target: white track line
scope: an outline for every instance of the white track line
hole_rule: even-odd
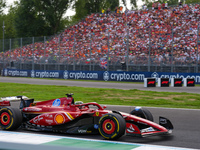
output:
[[[175,147],[159,146],[155,145],[141,144],[124,142],[120,142],[103,140],[97,140],[81,138],[75,138],[60,136],[47,135],[41,134],[25,133],[6,131],[0,131],[0,141],[2,142],[19,143],[28,144],[32,144],[36,145],[54,141],[60,139],[71,139],[76,140],[100,142],[102,143],[121,144],[127,145],[140,146],[140,147],[132,149],[133,150],[197,150],[195,149],[183,148]]]

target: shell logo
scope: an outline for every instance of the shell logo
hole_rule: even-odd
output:
[[[65,119],[63,115],[61,114],[57,114],[55,117],[55,122],[58,124],[60,124],[64,123]]]

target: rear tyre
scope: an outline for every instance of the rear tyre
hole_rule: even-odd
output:
[[[123,134],[124,135],[126,127],[126,123],[124,118],[119,114],[113,113],[110,113],[106,114],[100,118],[99,123],[99,131],[102,136],[106,139],[116,139],[120,138]]]
[[[147,109],[139,107],[134,107],[136,108],[129,113],[132,115],[134,115],[145,119],[149,120],[153,122],[153,120],[154,120],[152,115],[150,111]]]
[[[16,130],[21,125],[22,121],[22,116],[21,112],[18,108],[8,107],[4,107],[0,109],[0,128],[4,130]]]

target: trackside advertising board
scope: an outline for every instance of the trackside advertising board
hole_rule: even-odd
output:
[[[53,70],[25,70],[9,69],[5,69],[1,72],[4,73],[1,75],[5,76],[16,77],[23,77],[42,78],[58,78],[62,79],[89,80],[93,80],[112,81],[117,81],[136,82],[144,82],[144,78],[156,78],[156,83],[159,77],[160,78],[169,78],[170,83],[172,78],[183,78],[181,79],[188,78],[194,78],[195,80],[195,84],[200,84],[200,73],[178,73],[158,72],[136,72],[116,71],[76,71],[64,70],[66,71],[60,70],[61,71]]]

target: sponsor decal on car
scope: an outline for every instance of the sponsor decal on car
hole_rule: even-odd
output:
[[[87,133],[87,130],[81,129],[79,129],[78,132],[81,133]]]
[[[53,120],[46,119],[46,120],[44,121],[50,125],[53,123]]]
[[[36,103],[31,103],[30,106],[36,106],[38,104]]]
[[[97,110],[96,115],[97,116],[99,116],[99,112]]]
[[[127,127],[127,131],[131,133],[135,132],[135,130],[131,124],[128,129]]]
[[[56,114],[54,118],[54,119],[57,124],[61,124],[65,122],[65,117],[61,114]]]
[[[24,111],[26,111],[37,112],[41,111],[41,108],[27,107],[29,108],[25,108]]]
[[[164,118],[160,118],[160,124],[166,124],[167,122],[168,121]]]
[[[53,115],[47,114],[44,116],[47,118],[53,118]]]
[[[33,119],[34,124],[35,123],[39,123],[38,122],[43,119],[43,117],[39,116]]]
[[[63,113],[66,115],[69,120],[73,120],[74,119],[71,115],[71,114],[67,112]]]
[[[60,106],[61,102],[60,99],[56,99],[55,101],[54,99],[52,106]]]
[[[94,124],[94,128],[97,129],[98,129],[98,125],[96,124]]]
[[[143,129],[142,128],[141,133],[145,133],[155,131],[152,127],[151,127],[147,128]]]
[[[146,123],[139,121],[137,121],[137,123],[147,125]]]

